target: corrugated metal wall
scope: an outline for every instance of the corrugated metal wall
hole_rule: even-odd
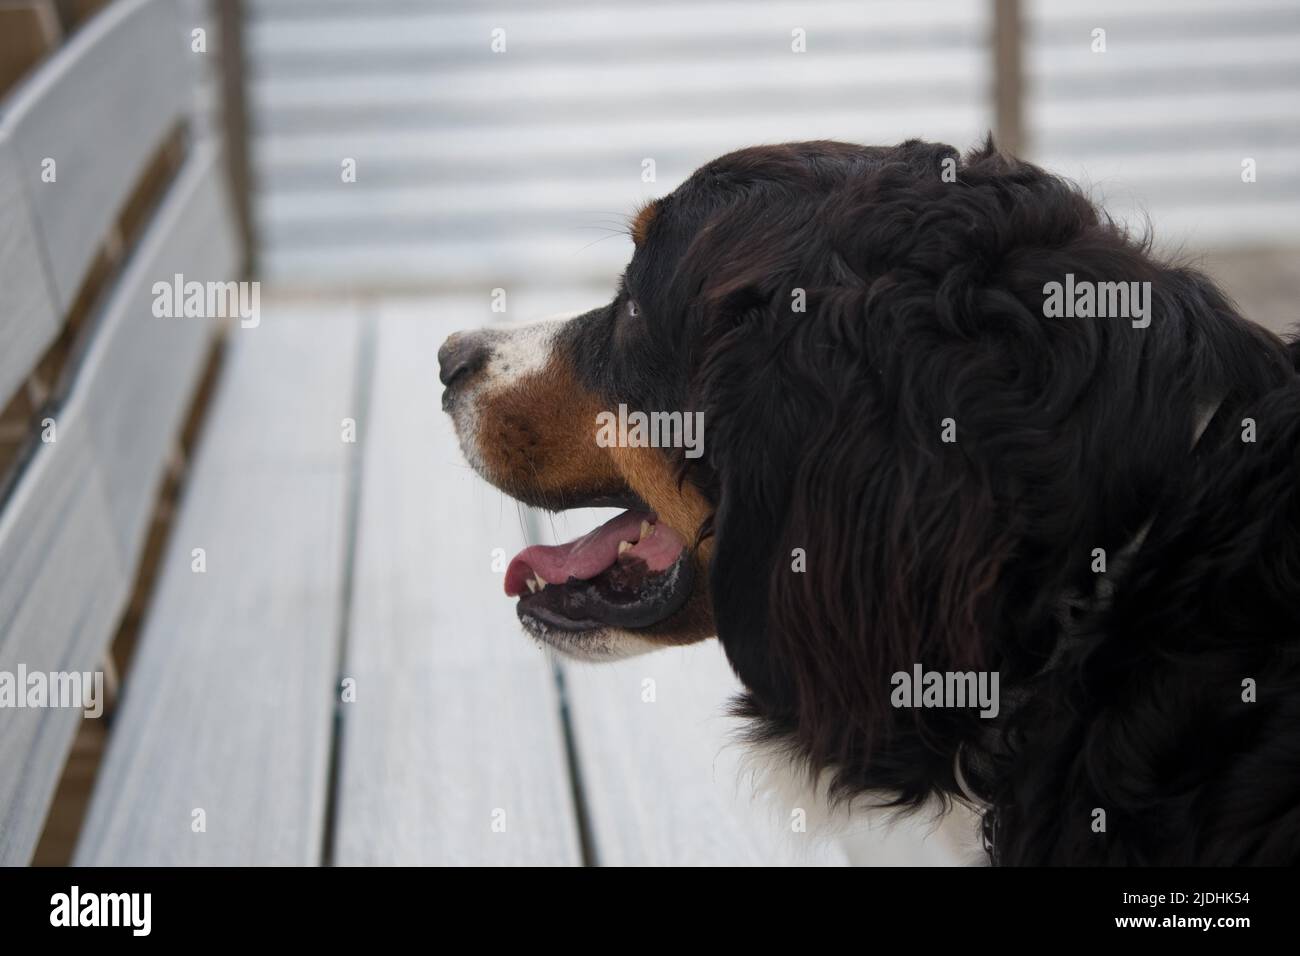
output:
[[[640,200],[669,191],[701,162],[742,145],[822,136],[881,144],[916,136],[970,146],[991,126],[990,3],[961,0],[862,0],[838,2],[562,0],[455,3],[433,0],[248,0],[248,75],[256,216],[266,277],[299,286],[478,286],[525,280],[577,282],[610,278],[625,262],[631,246],[614,232]],[[1144,206],[1166,238],[1209,243],[1300,237],[1300,95],[1300,7],[1292,0],[1026,0],[1026,121],[1030,156],[1089,183],[1123,217]],[[1258,161],[1258,182],[1241,183],[1241,159]],[[1107,52],[1091,52],[1096,27],[1106,29]],[[645,159],[656,161],[656,182],[641,181]],[[805,31],[807,53],[792,52],[795,30]],[[356,162],[356,182],[343,183],[343,162]],[[505,52],[493,52],[493,30],[504,30]]]
[[[1162,245],[1210,246],[1300,241],[1300,1],[1282,0],[1034,0],[1026,6],[1026,118],[1032,159],[1087,184],[1112,213],[1140,223],[1145,210]],[[1242,182],[1242,161],[1256,160],[1256,182]],[[1106,52],[1093,52],[1093,29],[1105,29]]]
[[[712,156],[747,144],[818,137],[885,142],[915,135],[967,143],[988,125],[984,53],[986,5],[963,2],[652,2],[561,0],[557,2],[426,3],[260,0],[251,4],[249,56],[257,214],[268,275],[307,283],[355,278],[408,284],[481,283],[542,276],[572,280],[614,275],[627,259],[631,245],[610,233],[642,198],[663,194]],[[339,165],[346,156],[357,159],[357,183],[342,184]],[[792,53],[793,30],[806,30],[807,53]],[[505,29],[506,53],[492,52],[492,30]],[[655,160],[657,182],[641,182],[645,158]]]

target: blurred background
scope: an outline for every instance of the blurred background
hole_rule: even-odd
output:
[[[914,136],[969,148],[991,130],[1004,148],[1083,183],[1116,216],[1142,229],[1149,218],[1162,248],[1221,252],[1223,276],[1235,293],[1251,298],[1264,272],[1236,253],[1248,249],[1275,264],[1270,249],[1296,247],[1300,234],[1300,7],[1288,0],[1021,0],[893,0],[660,2],[445,3],[433,0],[247,0],[244,50],[254,231],[264,278],[285,286],[406,287],[475,286],[537,280],[608,284],[630,254],[623,238],[598,241],[644,198],[667,193],[697,166],[718,154],[751,144],[823,137],[883,145]],[[344,189],[339,182],[340,157],[358,159],[358,182]],[[641,179],[645,159],[655,162],[656,182]],[[1255,161],[1254,182],[1241,182],[1246,159]]]
[[[758,800],[725,703],[738,687],[715,642],[593,668],[548,659],[522,637],[500,583],[506,559],[527,542],[570,539],[603,515],[543,516],[518,507],[469,472],[440,410],[435,350],[451,330],[592,307],[607,298],[631,252],[626,219],[643,200],[668,193],[704,161],[741,146],[821,137],[882,145],[915,137],[970,148],[991,132],[1002,148],[1078,181],[1116,217],[1208,270],[1252,318],[1280,332],[1292,327],[1300,281],[1300,7],[1294,0],[658,0],[0,0],[0,650],[0,671],[95,669],[107,678],[105,718],[83,720],[77,711],[0,711],[0,765],[24,769],[0,779],[0,863],[953,864],[982,858],[969,814],[886,827],[871,814],[813,846],[816,812],[797,795]],[[150,311],[152,283],[187,278],[260,282],[260,322],[159,321]],[[40,438],[46,421],[58,422],[58,443]],[[57,156],[58,183],[41,176]]]

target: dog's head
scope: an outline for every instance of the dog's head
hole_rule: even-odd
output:
[[[442,348],[444,396],[469,461],[487,480],[524,502],[552,510],[617,503],[629,512],[570,546],[526,549],[511,566],[506,583],[530,632],[562,650],[585,657],[615,656],[717,634],[759,712],[820,759],[844,767],[873,767],[857,784],[888,785],[913,795],[948,776],[955,742],[974,743],[983,729],[974,714],[890,709],[890,675],[918,664],[941,671],[1001,667],[1004,686],[1038,672],[1056,650],[1063,598],[1093,593],[1096,549],[1118,555],[1134,540],[1189,453],[1200,409],[1233,389],[1248,365],[1260,380],[1293,374],[1277,341],[1248,327],[1198,274],[1162,266],[1069,184],[985,146],[962,159],[951,147],[912,141],[890,149],[817,142],[741,150],[714,161],[634,218],[635,250],[613,302],[565,321],[456,334]],[[1043,306],[1048,283],[1147,283],[1146,316],[1051,315]],[[676,429],[654,425],[653,412],[678,415]],[[665,434],[681,437],[677,447],[644,447]],[[884,739],[895,757],[865,758]],[[639,436],[634,413],[648,414]]]
[[[680,396],[649,405],[656,381],[644,371],[647,361],[666,371],[683,353],[668,328],[652,325],[632,291],[630,272],[616,301],[585,314],[512,328],[500,327],[454,334],[440,350],[445,409],[452,415],[466,458],[483,477],[519,500],[550,511],[598,506],[626,508],[618,517],[572,543],[527,548],[510,563],[505,576],[506,594],[518,598],[518,615],[529,633],[565,654],[587,660],[617,659],[668,645],[698,641],[713,635],[700,533],[711,509],[705,497],[678,476],[678,449],[619,439],[619,408],[678,410],[677,424],[684,422]]]
[[[745,150],[708,164],[674,193],[639,210],[630,227],[635,249],[614,301],[584,314],[514,328],[498,327],[454,334],[440,351],[445,407],[453,416],[466,457],[483,477],[523,502],[551,510],[615,504],[627,512],[570,546],[528,548],[508,569],[505,589],[519,600],[519,616],[531,633],[567,654],[607,659],[717,634],[712,607],[739,608],[764,589],[765,555],[747,550],[757,543],[738,527],[727,540],[742,550],[739,563],[722,558],[721,595],[709,585],[716,511],[744,523],[783,502],[748,499],[745,482],[761,483],[796,448],[790,443],[812,396],[782,395],[781,368],[786,359],[773,335],[780,293],[799,280],[813,296],[835,278],[824,268],[801,273],[817,252],[798,247],[812,239],[827,205],[853,181],[895,161],[914,165],[931,152],[918,146],[872,149],[833,142]],[[785,312],[813,322],[826,304],[790,302]],[[721,493],[726,482],[746,501],[728,509]],[[753,533],[775,534],[779,529],[753,525]]]

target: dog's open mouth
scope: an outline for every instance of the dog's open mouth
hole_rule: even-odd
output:
[[[642,510],[628,510],[574,541],[554,546],[534,545],[523,550],[510,562],[505,575],[505,594],[520,597],[517,610],[521,619],[564,631],[586,631],[605,627],[644,628],[663,620],[680,609],[690,595],[693,582],[692,562],[684,538],[665,524],[659,523],[655,514]]]

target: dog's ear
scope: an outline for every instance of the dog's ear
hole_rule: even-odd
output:
[[[780,462],[791,462],[800,451],[797,441],[780,430],[783,422],[794,420],[798,413],[784,409],[771,381],[757,381],[747,362],[757,360],[755,341],[748,333],[754,326],[766,323],[766,304],[731,302],[725,319],[733,329],[723,333],[708,357],[697,385],[708,450],[701,467],[708,470],[708,478],[694,477],[696,482],[709,487],[716,507],[708,529],[714,539],[710,567],[710,588],[716,626],[734,670],[748,689],[773,712],[792,696],[786,676],[779,671],[770,645],[768,612],[769,578],[781,538],[781,527],[790,491],[790,476]]]
[[[912,301],[906,294],[869,297],[863,292],[806,290],[802,313],[791,313],[795,290],[750,284],[718,301],[708,326],[715,333],[698,375],[698,405],[704,412],[712,493],[717,503],[710,575],[715,620],[728,656],[762,712],[790,726],[815,758],[840,760],[891,733],[891,721],[921,719],[917,712],[890,711],[891,675],[920,663],[928,670],[964,670],[979,667],[1010,535],[1000,519],[988,473],[963,446],[963,426],[974,427],[995,372],[921,342],[896,343]]]

